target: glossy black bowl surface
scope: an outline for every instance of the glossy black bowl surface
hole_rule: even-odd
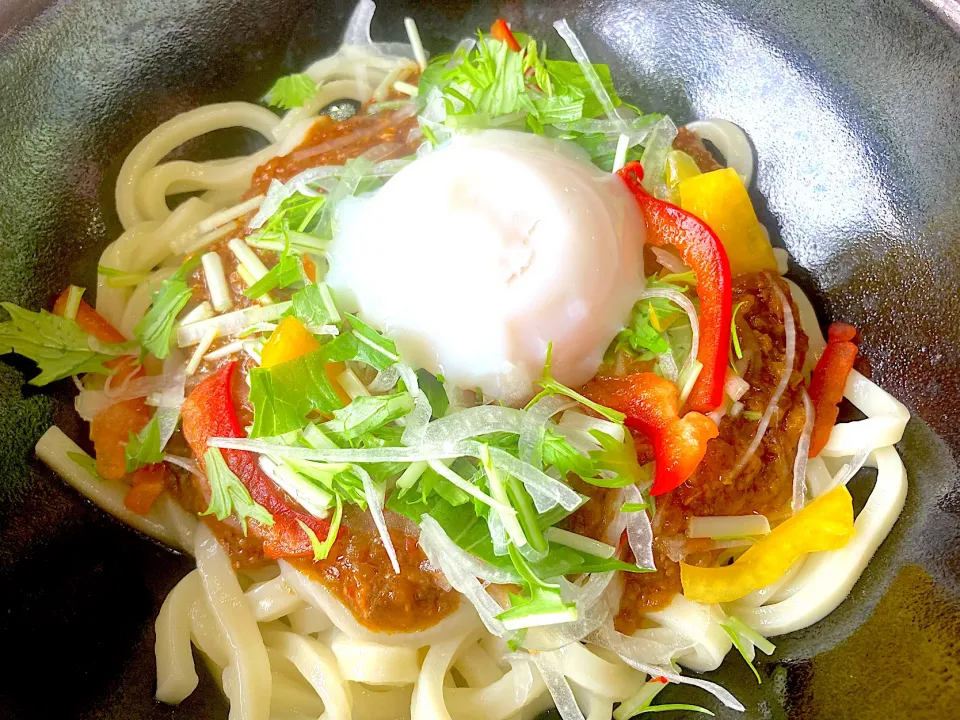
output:
[[[957,462],[960,450],[960,43],[954,0],[833,2],[666,0],[580,2],[517,2],[382,3],[373,25],[376,39],[403,40],[402,16],[415,16],[427,47],[440,51],[499,15],[561,47],[549,24],[565,15],[595,60],[610,62],[623,95],[647,110],[668,112],[679,122],[707,116],[726,117],[748,130],[760,158],[754,197],[764,220],[793,257],[791,274],[815,299],[823,320],[844,319],[860,328],[871,375],[916,413],[900,446],[911,488],[903,516],[848,600],[822,624],[780,639],[775,655],[758,663],[765,682],[760,687],[736,656],[714,675],[745,701],[748,718],[946,718],[960,715],[960,491]],[[335,47],[353,3],[297,0],[9,0],[0,6],[0,299],[43,308],[70,281],[93,287],[97,255],[119,230],[112,202],[113,184],[122,159],[140,137],[173,114],[213,101],[258,98],[278,75],[298,69]],[[0,636],[6,660],[0,682],[0,718],[223,718],[227,710],[210,677],[177,709],[154,703],[153,622],[163,597],[192,564],[104,517],[34,459],[32,445],[53,421],[80,440],[85,432],[72,413],[72,390],[67,382],[41,392],[21,386],[33,369],[7,357],[0,367]],[[200,159],[249,148],[250,137],[223,131],[191,144],[182,153]],[[663,699],[699,702],[735,718],[696,690],[669,688]],[[862,498],[873,479],[864,472],[853,484]]]

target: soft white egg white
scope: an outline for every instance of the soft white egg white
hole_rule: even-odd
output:
[[[329,249],[328,281],[339,302],[394,339],[406,362],[440,374],[460,388],[476,388],[509,404],[521,403],[535,392],[549,343],[553,343],[552,374],[558,381],[576,387],[594,376],[606,348],[628,319],[634,301],[643,288],[642,247],[646,233],[637,205],[618,178],[593,166],[585,153],[572,144],[520,132],[493,130],[456,138],[405,167],[373,195],[341,204],[337,218],[337,231]]]

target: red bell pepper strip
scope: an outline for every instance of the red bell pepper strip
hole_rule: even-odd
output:
[[[509,49],[518,53],[521,48],[518,42],[506,22],[502,17],[495,21],[491,27],[491,36],[496,40],[506,43]]]
[[[698,359],[703,367],[688,399],[690,409],[703,413],[708,413],[718,408],[722,403],[730,336],[732,305],[732,286],[729,262],[722,244],[715,233],[699,218],[667,202],[659,200],[646,192],[641,185],[643,170],[639,162],[629,162],[618,173],[635,197],[644,216],[647,228],[647,240],[657,246],[672,246],[680,252],[683,262],[692,268],[697,278],[697,291],[700,299]]]
[[[856,329],[848,324],[840,323],[832,323],[828,331],[828,343],[814,369],[809,388],[809,392],[815,412],[815,416],[810,445],[809,457],[816,457],[826,445],[839,413],[838,405],[842,399],[847,379],[858,353],[858,346],[851,341],[856,337]]]
[[[158,463],[139,468],[133,475],[133,486],[128,492],[124,499],[124,505],[129,509],[139,514],[144,515],[148,513],[153,504],[165,489],[165,483],[166,467],[164,463]]]
[[[273,526],[266,526],[254,521],[249,521],[249,531],[263,541],[264,553],[273,559],[292,556],[313,555],[311,540],[298,522],[302,522],[313,530],[319,539],[325,538],[329,529],[329,523],[297,509],[287,502],[274,485],[261,471],[251,452],[225,449],[221,451],[227,465],[249,491],[252,499],[265,508],[274,518]],[[183,434],[202,467],[209,439],[214,437],[245,438],[235,411],[232,392],[232,381],[237,361],[228,364],[196,386],[181,408]]]
[[[96,337],[103,342],[114,343],[126,343],[127,339],[85,301],[81,300],[78,309],[75,321],[85,332]],[[53,314],[60,316],[64,316],[69,293],[69,287],[60,294],[54,305]]]
[[[582,391],[585,396],[594,401],[626,414],[626,426],[644,434],[652,444],[655,458],[655,476],[651,494],[660,495],[676,488],[691,476],[704,457],[708,441],[718,435],[717,425],[702,413],[689,411],[681,418],[678,414],[678,390],[675,384],[653,373],[644,372],[627,376],[598,378],[587,384]]]

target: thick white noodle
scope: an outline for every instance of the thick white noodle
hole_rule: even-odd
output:
[[[900,441],[910,417],[908,409],[901,403],[857,371],[851,369],[843,395],[866,415],[867,419],[834,425],[828,442],[821,452],[824,457],[840,457],[850,455],[862,449],[875,449],[894,444]]]
[[[258,623],[269,622],[286,616],[303,606],[303,602],[289,586],[281,576],[252,585],[245,593],[246,600]]]
[[[681,665],[699,672],[711,671],[717,669],[732,646],[732,642],[720,625],[726,617],[721,609],[715,605],[707,605],[688,600],[681,594],[677,594],[669,606],[659,611],[647,614],[647,618],[688,639],[692,645],[689,649],[683,651],[675,658]]]
[[[266,720],[269,716],[271,686],[270,666],[263,640],[255,618],[243,594],[229,558],[217,539],[205,524],[200,524],[196,534],[195,554],[207,601],[226,646],[230,664],[225,672],[232,670],[236,681],[232,693],[227,693],[230,700],[230,720]]]
[[[157,688],[155,696],[159,701],[170,704],[178,704],[193,692],[199,681],[195,668],[190,637],[191,631],[189,610],[194,603],[202,599],[203,587],[198,571],[194,570],[183,578],[165,598],[155,624],[156,636],[155,650],[157,665]]]
[[[348,687],[340,672],[336,658],[328,646],[317,640],[286,631],[265,631],[262,640],[276,653],[292,663],[321,698],[324,706],[324,718],[328,720],[351,720],[351,701]]]
[[[148,218],[139,204],[137,184],[145,173],[151,169],[173,150],[189,140],[212,131],[233,127],[246,127],[259,133],[269,140],[273,140],[273,132],[279,121],[276,115],[264,107],[244,102],[229,102],[205,106],[183,113],[161,124],[143,139],[126,158],[119,173],[116,189],[116,207],[122,225],[127,229]]]
[[[418,648],[409,646],[391,645],[353,640],[342,633],[336,633],[329,646],[336,658],[340,669],[345,680],[377,685],[413,684],[416,680],[418,675]]]
[[[42,435],[35,448],[37,456],[69,484],[94,503],[115,517],[137,530],[177,549],[182,549],[180,531],[168,525],[159,507],[154,506],[146,515],[135,513],[125,506],[124,499],[131,486],[121,480],[109,480],[96,478],[86,469],[75,462],[67,453],[87,454],[55,425]]]

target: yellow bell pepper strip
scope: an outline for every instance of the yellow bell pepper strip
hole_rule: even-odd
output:
[[[685,178],[679,184],[680,206],[707,223],[720,239],[725,249],[734,275],[765,270],[777,271],[777,264],[769,240],[758,220],[746,189],[736,172],[731,167]]]
[[[261,367],[267,368],[296,359],[320,348],[321,344],[295,316],[287,316],[279,325],[261,351]],[[337,395],[346,406],[352,399],[340,385],[336,378],[345,371],[346,367],[342,362],[329,362],[324,365],[325,373]]]
[[[292,360],[319,349],[321,345],[300,321],[291,315],[283,319],[263,348],[261,354],[261,367],[268,368]]]
[[[777,580],[801,556],[808,553],[842,548],[854,534],[854,523],[852,499],[846,487],[841,485],[818,498],[798,513],[782,523],[751,547],[731,565],[712,568],[699,567],[681,563],[681,579],[684,596],[689,600],[711,604],[734,601]]]

